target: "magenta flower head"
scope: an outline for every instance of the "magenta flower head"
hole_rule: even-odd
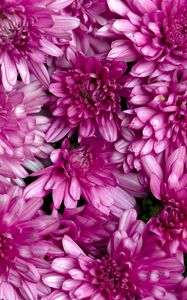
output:
[[[182,145],[187,146],[187,136],[186,132],[187,124],[187,108],[186,104],[187,98],[187,72],[180,67],[173,72],[161,74],[153,80],[137,80],[127,76],[125,86],[129,89],[128,104],[129,109],[121,113],[120,114],[122,128],[121,131],[122,138],[116,144],[116,148],[120,153],[125,153],[124,162],[124,169],[140,169],[141,165],[139,159],[144,155],[150,154],[158,158],[162,156],[168,147],[171,151]]]
[[[163,201],[163,207],[158,216],[150,220],[148,224],[148,229],[155,234],[170,253],[176,253],[178,249],[182,250],[183,252],[187,252],[187,203],[186,199],[187,195],[186,182],[187,174],[186,165],[187,161],[186,154],[186,147],[180,147],[171,153],[166,159],[166,163],[159,165],[155,158],[150,155],[143,157],[141,161],[145,172],[149,179],[151,191],[156,198]]]
[[[72,53],[70,59],[71,64],[69,69],[55,72],[52,76],[53,81],[48,89],[59,98],[54,104],[51,109],[55,118],[47,133],[46,138],[48,142],[53,142],[61,139],[68,133],[78,127],[79,131],[79,137],[88,137],[100,134],[105,140],[112,142],[116,140],[118,136],[118,131],[119,121],[117,115],[120,111],[120,96],[122,92],[123,74],[126,69],[125,64],[120,62],[109,62],[100,60],[94,57],[86,57],[78,52]]]
[[[174,70],[177,65],[186,64],[187,56],[187,34],[186,30],[187,22],[187,7],[186,0],[163,0],[159,1],[155,0],[139,0],[135,1],[127,0],[107,0],[110,9],[122,18],[114,21],[113,30],[118,34],[125,36],[123,45],[120,40],[114,41],[109,57],[114,58],[122,54],[125,61],[128,61],[130,53],[134,53],[136,49],[141,59],[136,63],[131,72],[134,76],[143,77],[151,75],[153,71],[157,68],[163,71],[168,70]]]
[[[71,208],[76,207],[77,203],[81,196],[90,203],[105,214],[109,214],[110,211],[118,216],[125,209],[134,207],[136,199],[119,186],[115,177],[113,174],[113,170],[117,166],[109,162],[108,158],[113,156],[112,144],[103,142],[103,140],[93,139],[86,139],[85,143],[78,147],[73,149],[70,149],[69,141],[66,139],[62,144],[62,148],[53,151],[50,157],[53,165],[46,168],[34,174],[40,177],[30,185],[26,187],[25,192],[26,197],[30,197],[37,192],[37,195],[44,195],[51,191],[53,196],[54,207],[58,209],[63,201],[66,208]]]
[[[61,8],[58,1],[54,1],[50,3],[52,1],[22,0],[19,1],[15,0],[2,0],[0,6],[0,62],[1,66],[2,82],[5,89],[11,91],[16,82],[18,73],[27,85],[30,81],[30,71],[34,73],[41,82],[47,87],[49,83],[49,76],[47,70],[44,65],[46,62],[48,56],[52,56],[57,57],[62,55],[62,51],[60,47],[60,38],[61,41],[70,39],[71,30],[75,28],[79,25],[79,19],[60,15]]]
[[[64,236],[62,243],[64,248],[65,256],[54,259],[52,263],[52,272],[43,276],[43,282],[50,287],[55,288],[62,299],[79,300],[79,299],[106,300],[121,300],[148,299],[159,300],[163,299],[168,300],[178,300],[174,295],[175,287],[182,279],[183,264],[175,258],[168,256],[159,246],[154,239],[150,240],[144,240],[144,234],[145,224],[141,221],[136,220],[137,216],[135,210],[128,210],[122,215],[118,229],[114,233],[109,241],[106,254],[98,259],[84,253],[80,247],[68,236]],[[54,294],[46,299],[52,300]]]
[[[46,259],[47,256],[53,258],[61,254],[61,250],[48,241],[44,238],[58,228],[58,221],[54,217],[39,214],[38,211],[43,203],[42,198],[31,198],[26,203],[21,188],[11,185],[3,179],[0,178],[0,295],[1,299],[13,300],[21,299],[26,300],[30,299],[35,300],[50,293],[50,289],[43,284],[40,277],[50,268],[50,264]]]
[[[15,91],[7,92],[0,85],[0,104],[1,108],[0,117],[0,162],[1,166],[0,170],[0,174],[12,178],[25,178],[28,174],[25,168],[35,171],[43,167],[38,158],[42,158],[46,159],[53,148],[45,142],[45,133],[49,126],[49,118],[43,115],[41,111],[42,106],[49,101],[49,97],[46,94],[38,81],[32,79],[32,82],[26,86],[22,83],[17,83]]]
[[[65,1],[66,6],[63,11],[64,14],[70,16],[78,18],[80,20],[80,24],[73,32],[72,39],[69,43],[77,48],[76,49],[80,51],[89,56],[93,55],[97,55],[100,57],[106,57],[106,56],[110,49],[110,44],[107,38],[99,37],[96,35],[97,31],[102,25],[106,23],[109,18],[111,14],[108,8],[106,0],[72,0],[68,1]],[[66,2],[69,2],[69,5],[67,6]]]
[[[65,234],[70,236],[83,250],[86,253],[88,253],[94,256],[98,256],[105,252],[106,252],[106,247],[111,236],[116,229],[118,224],[119,219],[116,216],[103,214],[101,211],[97,210],[94,206],[87,204],[87,205],[75,208],[65,208],[62,215],[59,214],[59,221],[60,225],[58,229],[54,232],[52,236],[55,243],[60,247],[62,242],[62,238]]]

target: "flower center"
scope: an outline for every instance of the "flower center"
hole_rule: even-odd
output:
[[[157,216],[156,221],[160,229],[164,230],[166,237],[166,238],[170,240],[174,238],[178,235],[181,235],[183,231],[184,225],[184,216],[183,211],[180,204],[177,201],[173,200],[169,200],[166,205],[162,212]]]
[[[13,49],[17,53],[24,51],[30,39],[30,31],[31,27],[34,23],[34,17],[32,18],[27,18],[20,12],[13,12],[9,13],[0,13],[0,43],[2,48],[2,46],[7,50],[12,51]]]
[[[87,105],[90,109],[92,105],[97,102],[98,98],[97,100],[96,93],[98,96],[98,91],[100,90],[100,86],[101,85],[97,86],[97,81],[94,75],[91,76],[90,74],[84,74],[80,71],[76,69],[72,75],[73,76],[69,76],[66,78],[67,86],[67,87],[71,96],[73,96],[81,103],[87,104]]]
[[[126,267],[121,267],[118,262],[117,262],[113,259],[109,257],[103,257],[100,259],[100,263],[97,270],[97,274],[99,282],[99,287],[100,291],[107,295],[107,299],[111,300],[118,299],[120,299],[115,297],[125,297],[130,300],[135,298],[134,297],[134,288],[132,284],[129,279],[130,275],[130,269],[128,265],[124,266]]]
[[[79,173],[82,174],[84,174],[90,171],[94,162],[93,156],[91,152],[85,149],[79,148],[81,149],[76,149],[72,150],[71,154],[70,155],[70,162],[73,169],[74,170]]]
[[[186,5],[180,9],[175,16],[171,16],[173,17],[169,20],[170,23],[167,30],[166,35],[166,39],[169,44],[174,48],[172,49],[179,48],[186,48],[187,51],[187,5]]]
[[[77,70],[73,71],[69,71],[66,77],[66,87],[70,96],[74,98],[74,103],[79,110],[80,111],[79,116],[83,118],[93,117],[98,114],[102,111],[110,111],[115,112],[119,110],[120,104],[120,98],[116,96],[115,92],[118,87],[116,83],[109,82],[108,81],[106,85],[103,80],[98,77],[95,73],[85,74],[80,71],[82,70]]]

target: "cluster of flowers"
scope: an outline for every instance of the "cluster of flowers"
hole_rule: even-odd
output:
[[[187,300],[187,281],[185,267],[185,260],[187,251],[187,0],[0,0],[0,299],[7,300]]]

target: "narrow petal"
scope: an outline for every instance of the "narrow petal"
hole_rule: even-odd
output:
[[[150,183],[150,187],[151,191],[153,194],[157,199],[161,199],[162,195],[161,194],[161,186],[162,182],[160,178],[155,174],[152,174],[151,176]]]
[[[129,10],[128,6],[126,6],[124,2],[120,0],[107,0],[108,5],[110,10],[113,12],[122,16],[125,16],[126,14]]]
[[[127,232],[130,228],[137,218],[137,213],[134,209],[130,209],[126,211],[125,211],[120,219],[119,228],[122,232],[125,231]]]
[[[88,283],[83,283],[74,293],[78,300],[79,299],[84,299],[91,296],[95,291],[97,289],[94,287],[95,286]]]
[[[61,49],[51,42],[45,38],[43,37],[44,38],[40,39],[40,45],[42,46],[42,50],[49,55],[56,57],[57,57],[61,56],[63,52],[62,53],[62,49]]]
[[[75,200],[79,200],[80,198],[81,192],[81,188],[79,182],[76,177],[72,177],[70,184],[70,190],[69,190],[71,195]]]
[[[153,62],[143,61],[139,61],[139,62],[135,64],[132,68],[131,72],[130,72],[133,76],[144,77],[148,76],[154,71],[155,67],[155,63]]]
[[[25,59],[21,58],[16,64],[17,66],[17,68],[23,81],[25,84],[29,84],[30,82],[30,74],[27,63],[26,63]]]
[[[64,257],[62,258],[58,258],[54,259],[51,266],[54,271],[58,272],[63,274],[63,273],[65,274],[73,268],[75,267],[75,263],[73,258],[68,257]]]
[[[44,64],[37,63],[33,62],[35,61],[29,60],[29,67],[34,74],[41,83],[47,88],[48,88],[50,81],[49,74]]]
[[[12,86],[16,84],[17,78],[17,74],[18,76],[16,66],[12,59],[10,57],[6,51],[3,56],[4,68],[5,68],[6,76],[8,83]]]
[[[150,178],[153,173],[159,177],[161,179],[163,179],[163,173],[162,169],[155,158],[156,157],[150,156],[152,155],[147,155],[143,157],[142,157],[141,161],[144,169],[148,177]]]
[[[43,281],[47,286],[58,289],[59,288],[61,288],[63,282],[63,278],[62,275],[54,274],[56,273],[52,273],[50,274],[44,275],[43,277]]]
[[[73,256],[79,256],[80,254],[84,254],[84,253],[80,247],[68,236],[65,235],[62,240],[62,244],[65,252],[67,253],[65,254],[69,254]]]
[[[103,126],[101,125],[99,126],[99,130],[104,139],[110,142],[113,142],[117,140],[118,134],[117,127],[115,122],[112,118],[112,120],[107,120]]]

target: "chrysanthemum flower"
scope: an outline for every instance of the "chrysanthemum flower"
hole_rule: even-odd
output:
[[[187,7],[186,0],[170,0],[166,1],[142,0],[133,1],[129,0],[107,0],[108,4],[111,11],[121,16],[121,19],[115,20],[113,26],[113,30],[118,34],[125,36],[124,41],[121,39],[113,42],[112,49],[109,54],[110,59],[123,55],[125,61],[129,60],[130,52],[134,56],[135,49],[140,56],[140,59],[132,69],[132,74],[139,77],[151,75],[153,71],[157,68],[163,71],[168,70],[175,69],[177,65],[186,64],[187,58]]]
[[[160,213],[154,218],[149,221],[148,225],[148,229],[158,237],[163,245],[172,253],[176,253],[178,249],[182,250],[183,252],[187,252],[187,204],[186,200],[187,194],[186,184],[187,180],[186,159],[186,147],[181,147],[172,152],[170,156],[166,158],[166,163],[159,165],[155,158],[150,155],[144,156],[141,161],[145,172],[149,179],[151,191],[156,198],[162,201],[163,207]]]
[[[128,96],[128,105],[129,109],[120,114],[122,121],[121,125],[122,125],[121,133],[123,138],[116,143],[116,149],[120,152],[125,153],[124,169],[133,168],[139,169],[140,167],[139,159],[144,155],[149,154],[159,157],[169,148],[171,151],[182,145],[187,146],[187,91],[187,72],[180,68],[167,74],[161,74],[153,80],[135,80],[129,76],[126,80],[126,85],[130,91],[130,96]]]
[[[96,35],[97,30],[106,23],[111,13],[109,9],[105,0],[72,0],[64,2],[66,3],[69,2],[64,9],[63,12],[65,15],[75,17],[80,20],[80,24],[73,32],[72,39],[69,44],[75,46],[77,50],[78,50],[89,56],[93,55],[97,55],[100,57],[106,57],[110,49],[110,44],[107,37],[103,38]]]
[[[93,206],[88,204],[87,205],[76,208],[70,208],[72,209],[65,208],[62,215],[59,214],[59,220],[60,226],[52,235],[54,241],[60,248],[62,241],[62,237],[67,234],[82,248],[84,252],[97,256],[101,255],[101,253],[106,252],[106,247],[111,236],[116,229],[118,224],[119,219],[111,214],[107,216]]]
[[[44,195],[51,191],[53,196],[54,207],[58,209],[64,200],[65,207],[72,208],[77,206],[77,203],[81,196],[98,209],[107,214],[111,212],[117,215],[121,214],[124,209],[132,208],[135,204],[135,198],[129,194],[119,186],[113,173],[113,169],[117,166],[108,163],[108,156],[110,159],[113,155],[113,151],[111,149],[111,144],[108,145],[101,140],[96,139],[86,139],[85,144],[73,149],[70,149],[69,141],[66,139],[62,144],[62,148],[53,151],[50,157],[53,165],[33,174],[40,177],[30,185],[26,187],[25,192],[26,197],[30,197],[37,192],[37,195]]]
[[[78,127],[80,137],[87,137],[97,135],[99,132],[105,140],[112,142],[117,139],[119,122],[117,115],[120,111],[120,92],[122,92],[123,74],[126,68],[125,64],[120,62],[109,62],[100,60],[94,57],[84,57],[81,53],[77,52],[71,55],[71,66],[67,69],[53,73],[52,79],[53,81],[50,86],[49,89],[55,96],[60,97],[52,107],[52,112],[55,117],[54,121],[48,131],[46,137],[47,141],[52,142],[59,140],[65,136],[69,132]]]
[[[76,18],[64,16],[60,15],[61,6],[59,5],[59,1],[54,1],[50,3],[52,1],[24,0],[16,1],[18,0],[2,0],[0,4],[0,62],[1,66],[2,82],[6,90],[11,91],[17,80],[17,76],[19,73],[23,81],[27,84],[30,82],[30,71],[34,73],[37,77],[44,85],[48,86],[49,82],[49,76],[44,64],[47,60],[48,55],[56,57],[62,55],[62,51],[60,47],[60,42],[67,41],[70,37],[71,30],[75,28],[79,25],[79,20]]]
[[[0,298],[10,300],[35,300],[50,293],[50,289],[43,284],[40,277],[47,272],[51,263],[46,260],[46,256],[52,259],[63,252],[49,241],[45,241],[45,236],[47,236],[57,229],[58,225],[58,220],[50,216],[43,215],[39,215],[38,211],[43,203],[42,198],[33,198],[26,202],[20,187],[11,185],[0,177]]]
[[[37,158],[47,158],[49,153],[52,151],[52,147],[45,142],[45,133],[49,126],[49,119],[41,113],[41,106],[49,101],[49,97],[44,92],[39,82],[33,79],[30,84],[25,86],[23,83],[18,83],[15,90],[8,92],[5,91],[1,85],[0,90],[0,152],[0,174],[5,176],[14,178],[18,177],[23,178],[27,176],[28,174],[24,167],[25,167],[33,171],[40,169],[42,165]]]
[[[150,240],[144,240],[144,222],[136,220],[136,214],[135,210],[127,210],[121,218],[118,230],[112,236],[107,249],[107,255],[97,259],[84,253],[72,239],[67,236],[63,237],[63,245],[65,256],[54,259],[52,263],[52,271],[42,277],[45,284],[56,289],[59,295],[63,299],[70,299],[77,300],[81,299],[100,300],[124,300],[144,299],[159,300],[163,299],[168,300],[178,300],[175,296],[175,289],[177,285],[182,279],[183,264],[174,257],[169,257],[159,246],[154,239]],[[53,294],[46,299],[50,300],[54,299]]]

